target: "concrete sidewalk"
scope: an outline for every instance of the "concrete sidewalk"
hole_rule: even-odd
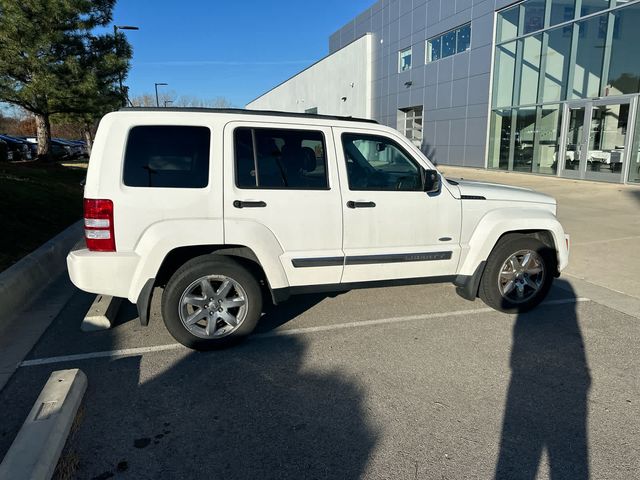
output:
[[[530,188],[552,195],[558,200],[558,216],[567,233],[571,234],[571,254],[569,266],[565,272],[569,279],[575,278],[640,299],[640,195],[640,187],[625,185],[583,181],[499,171],[443,166],[438,167],[448,177],[499,183]]]

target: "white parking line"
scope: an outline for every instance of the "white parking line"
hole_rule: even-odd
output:
[[[329,325],[282,330],[277,330],[265,333],[252,335],[250,339],[261,339],[304,334],[368,326],[409,322],[413,321],[444,318],[495,312],[491,307],[474,309],[418,315],[351,322]],[[147,353],[172,350],[187,349],[183,345],[177,343],[164,345],[97,352],[42,358],[23,361],[19,367],[39,366],[57,363],[103,358],[118,358],[141,355]],[[544,302],[541,306],[558,305],[590,301],[587,297],[555,300]]]

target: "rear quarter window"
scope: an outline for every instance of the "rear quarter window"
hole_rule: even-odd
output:
[[[125,151],[123,181],[126,186],[135,187],[195,188],[203,188],[208,185],[209,173],[211,132],[209,128],[196,126],[136,126],[130,130]]]

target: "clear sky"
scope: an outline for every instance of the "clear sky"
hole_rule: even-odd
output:
[[[159,87],[178,95],[191,95],[203,98],[227,97],[235,106],[241,107],[254,98],[327,54],[329,36],[347,22],[373,4],[375,0],[174,0],[119,0],[114,12],[114,23],[118,25],[134,25],[140,27],[139,31],[125,32],[134,50],[131,70],[126,83],[130,88],[130,96],[154,92],[154,82],[167,82],[169,87]]]

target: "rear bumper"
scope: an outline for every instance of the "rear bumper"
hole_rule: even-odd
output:
[[[140,292],[131,292],[132,285],[134,276],[140,260],[139,256],[133,253],[90,252],[86,247],[72,250],[67,257],[67,265],[70,278],[74,285],[84,291],[97,294],[102,294],[117,297],[126,298],[135,303]]]

